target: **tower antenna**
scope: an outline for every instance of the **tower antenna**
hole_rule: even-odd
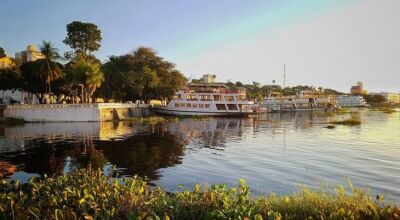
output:
[[[286,85],[286,64],[284,64],[283,68],[284,66],[283,77],[283,89],[285,89]]]

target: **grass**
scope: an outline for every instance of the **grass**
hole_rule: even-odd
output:
[[[386,107],[387,108],[382,108],[379,110],[385,113],[393,113],[397,111],[395,109]]]
[[[149,117],[143,117],[131,118],[127,118],[123,119],[123,121],[127,121],[136,122],[144,123],[155,124],[165,122],[173,121],[177,121],[180,119],[176,117],[167,117],[155,116],[151,116]]]
[[[358,119],[351,118],[349,119],[348,119],[340,121],[333,121],[330,123],[337,125],[343,125],[352,126],[361,125],[361,121]]]
[[[396,112],[395,108],[397,107],[395,106],[377,106],[370,109],[373,111],[380,111],[386,113],[392,113]]]
[[[349,108],[340,108],[342,109],[338,109],[334,112],[336,112],[336,114],[345,114],[350,112]]]
[[[5,117],[0,117],[0,125],[4,124],[6,125],[10,125],[23,124],[28,123],[28,122],[22,119],[14,118],[7,117],[3,118]]]
[[[96,171],[81,169],[56,177],[45,177],[41,179],[32,178],[27,183],[21,184],[17,181],[0,180],[0,218],[5,219],[150,219],[253,219],[257,220],[270,219],[398,219],[400,215],[400,208],[396,205],[385,202],[383,196],[370,197],[370,191],[354,188],[350,183],[348,187],[340,186],[334,187],[333,191],[323,188],[314,191],[304,187],[300,188],[298,192],[288,195],[278,195],[273,193],[267,196],[257,197],[251,197],[249,187],[245,180],[240,180],[237,187],[229,188],[224,185],[205,186],[195,185],[193,189],[180,192],[168,193],[159,187],[151,187],[143,179],[136,177],[118,181],[111,177],[103,175],[101,171]]]

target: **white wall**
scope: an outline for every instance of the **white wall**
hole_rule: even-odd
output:
[[[113,118],[101,117],[100,113],[102,109],[107,110],[118,109],[141,108],[148,108],[148,105],[127,104],[115,103],[98,103],[96,104],[51,104],[29,105],[8,105],[4,111],[4,116],[8,117],[24,119],[26,121],[66,121],[77,122],[82,121],[96,121],[109,120]],[[119,119],[124,119],[121,115]]]

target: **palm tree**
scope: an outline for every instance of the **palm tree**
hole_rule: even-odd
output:
[[[42,43],[40,46],[40,51],[43,57],[43,58],[37,61],[38,63],[38,71],[40,75],[41,78],[45,80],[47,88],[46,89],[49,94],[51,94],[51,82],[60,78],[62,73],[62,71],[58,63],[54,61],[61,59],[61,57],[58,52],[57,48],[53,47],[53,44],[49,41],[42,41]]]
[[[100,64],[95,63],[91,62],[87,62],[88,67],[88,71],[86,73],[86,83],[88,95],[87,100],[88,102],[90,97],[92,97],[97,88],[99,88],[104,80],[104,77],[102,72],[100,68]]]
[[[72,65],[72,74],[75,84],[81,87],[81,98],[83,102],[89,102],[90,97],[93,95],[97,88],[99,88],[104,80],[103,74],[100,68],[100,64],[95,62],[89,61],[81,59]]]

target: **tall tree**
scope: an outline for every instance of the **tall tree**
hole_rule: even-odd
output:
[[[1,46],[0,48],[0,58],[6,57],[6,55],[4,50]]]
[[[27,62],[21,65],[20,67],[21,75],[23,80],[22,89],[31,93],[35,94],[39,101],[42,103],[44,102],[44,97],[43,95],[46,91],[46,84],[44,83],[37,70],[37,68],[39,60],[32,62]]]
[[[4,69],[0,70],[0,90],[18,89],[22,87],[22,78],[19,72],[14,69]]]
[[[89,55],[94,51],[97,51],[100,47],[100,43],[102,39],[101,36],[101,32],[98,28],[98,26],[92,23],[86,23],[79,21],[74,21],[65,27],[67,31],[67,36],[63,42],[68,45],[75,50],[75,54],[79,56],[83,56],[85,57]]]
[[[40,50],[42,54],[44,57],[43,59],[39,59],[37,63],[37,69],[40,76],[45,82],[47,86],[47,91],[50,95],[51,93],[51,82],[60,78],[62,73],[62,71],[59,64],[55,61],[59,59],[60,59],[60,54],[59,56],[57,49],[52,46],[54,45],[50,42],[43,41],[41,45],[40,46]]]
[[[96,62],[84,60],[82,59],[77,62],[72,64],[71,67],[72,81],[81,88],[81,100],[88,103],[93,95],[97,88],[99,88],[104,80],[104,76],[100,68],[100,64]]]
[[[148,101],[151,99],[164,99],[172,97],[176,90],[177,89],[185,85],[187,79],[176,69],[174,64],[165,60],[156,53],[152,48],[140,47],[132,53],[116,57],[110,57],[110,60],[103,65],[103,69],[105,73],[106,82],[101,89],[102,93],[112,95],[108,97],[113,99],[132,100],[138,99]]]

